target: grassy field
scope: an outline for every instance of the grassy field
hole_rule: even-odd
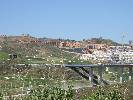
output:
[[[74,78],[72,79],[66,79],[65,70],[67,69],[61,68],[56,68],[50,67],[52,68],[46,67],[42,69],[40,68],[35,68],[28,66],[30,67],[24,66],[23,67],[17,66],[12,68],[8,66],[8,67],[4,65],[2,66],[0,66],[0,95],[1,93],[3,97],[7,97],[11,96],[12,98],[16,98],[12,96],[19,95],[21,95],[26,94],[39,87],[57,87],[63,89],[63,90],[68,88],[70,86],[74,85],[79,82],[83,84],[83,83],[87,85],[87,82],[84,80],[75,80]],[[28,100],[32,100],[33,99],[26,99]],[[33,100],[38,100],[39,99],[35,99]],[[18,98],[17,100],[19,100]],[[88,84],[89,86],[89,83]]]
[[[62,98],[63,99],[56,99],[59,100],[64,100],[63,98],[64,98],[68,97],[64,94],[68,94],[67,95],[72,93],[70,89],[70,91],[64,91],[67,90],[69,86],[73,86],[76,84],[81,84],[79,85],[83,88],[75,88],[73,91],[74,94],[70,95],[73,97],[70,99],[64,99],[67,100],[105,100],[105,99],[88,99],[88,98],[93,96],[91,95],[95,95],[96,92],[98,87],[82,87],[84,83],[84,85],[89,86],[90,84],[89,82],[85,80],[80,77],[75,73],[71,70],[68,71],[68,69],[59,67],[51,67],[47,66],[43,68],[36,68],[29,66],[13,66],[13,67],[2,65],[4,66],[0,66],[0,94],[2,94],[2,97],[9,97],[9,95],[12,99],[9,100],[14,100],[15,96],[22,95],[20,97],[15,100],[19,100],[26,96],[32,98],[34,97],[34,99],[26,99],[25,98],[22,100],[53,100],[51,99],[35,99],[35,98],[39,98],[41,93],[42,98],[47,97],[44,94],[51,95],[53,96]],[[119,90],[119,89],[123,92],[122,88],[123,89],[129,88],[128,89],[130,90],[126,91],[130,95],[132,95],[128,92],[132,91],[133,88],[132,83],[125,84],[125,82],[122,86],[122,84],[120,85],[118,84],[117,90]],[[111,89],[117,89],[112,87],[115,86],[117,85],[115,83],[115,85],[104,87],[106,91],[108,89],[111,87],[113,88]],[[102,96],[104,97],[108,96],[113,90],[110,91],[110,92]],[[44,93],[44,88],[48,87]],[[101,94],[103,94],[103,91],[100,90]],[[124,100],[122,99],[114,99],[117,100]],[[131,99],[124,99],[127,100],[133,100]],[[115,94],[116,96],[117,98],[117,94]],[[107,99],[106,100],[110,100],[111,99]],[[53,90],[51,89],[54,89],[54,92]],[[55,87],[57,88],[53,88],[54,87]],[[42,91],[43,91],[43,92],[39,92]],[[49,91],[51,92],[46,92]],[[23,95],[26,95],[24,96],[22,96]]]

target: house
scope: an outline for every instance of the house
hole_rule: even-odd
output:
[[[102,49],[106,49],[108,46],[105,44],[97,44],[93,43],[95,44],[88,44],[87,47],[89,49],[95,49],[99,50]]]
[[[76,41],[72,42],[67,41],[63,42],[60,42],[60,47],[64,47],[75,48],[80,48],[81,47],[81,43]]]
[[[57,47],[60,46],[60,41],[56,39],[45,39],[47,40],[43,41],[44,45],[57,46]]]

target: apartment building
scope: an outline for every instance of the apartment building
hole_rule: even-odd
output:
[[[58,47],[60,45],[60,41],[56,39],[47,39],[43,41],[44,46],[45,45],[56,46]]]

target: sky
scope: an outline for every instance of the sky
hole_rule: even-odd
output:
[[[122,42],[122,33],[126,34],[125,35],[124,42],[128,42],[129,40],[133,40],[133,0],[0,0],[0,35],[14,35],[29,34],[36,37],[44,37],[57,38],[72,39],[79,40],[97,37],[101,37],[109,39],[111,39],[118,42]]]

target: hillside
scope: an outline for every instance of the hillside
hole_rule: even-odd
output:
[[[50,63],[48,64],[55,63],[62,63],[62,60],[68,60],[72,59],[76,57],[77,59],[77,55],[74,53],[70,53],[60,49],[60,48],[52,46],[43,45],[39,46],[40,45],[27,44],[11,43],[7,42],[5,45],[5,43],[1,44],[2,48],[0,55],[0,60],[3,59],[5,60],[9,58],[8,55],[9,54],[10,54],[14,53],[18,55],[18,59],[19,61],[17,62],[23,63],[21,62],[30,63]]]

